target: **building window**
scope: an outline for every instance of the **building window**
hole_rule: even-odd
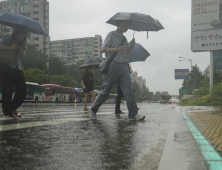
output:
[[[33,14],[39,14],[39,11],[34,11]]]
[[[35,44],[35,47],[39,47],[39,44]]]
[[[12,4],[10,5],[15,6],[16,4],[16,2],[14,1],[10,3]]]
[[[36,40],[40,40],[39,39],[38,37],[36,37],[32,39]]]
[[[34,18],[34,20],[39,21],[39,18]]]
[[[21,4],[25,4],[30,2],[30,0],[21,0]]]
[[[98,52],[98,50],[94,50],[94,52]]]
[[[28,9],[28,6],[25,6],[21,7],[21,9],[22,12],[28,11],[29,7]]]
[[[38,8],[40,6],[37,4],[32,6],[35,8]]]
[[[94,46],[94,48],[98,48],[98,46]]]

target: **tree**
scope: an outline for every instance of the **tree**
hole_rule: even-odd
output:
[[[79,61],[75,64],[73,64],[67,67],[67,72],[72,78],[73,76],[73,79],[79,83],[81,83],[81,81],[83,74],[85,70],[86,69],[79,69],[79,67],[84,60],[80,60],[82,61]]]
[[[51,75],[50,78],[50,83],[52,84],[56,84],[67,87],[78,87],[79,85],[78,83],[74,81],[74,80],[71,76],[67,75]]]
[[[201,85],[202,87],[201,82],[204,78],[204,76],[200,69],[197,65],[193,66],[192,65],[192,70],[190,74],[190,78],[186,80],[186,79],[184,80],[182,85],[183,89],[188,89],[188,94],[192,94],[193,90],[193,89],[197,89],[201,87]]]
[[[48,74],[53,75],[62,75],[66,74],[66,67],[63,61],[58,57],[51,57],[53,56],[49,57],[49,69],[47,71]]]
[[[148,88],[147,88],[144,86],[143,85],[142,92],[142,101],[144,101],[149,100],[150,96],[150,92],[149,92]]]
[[[204,79],[204,76],[200,69],[197,65],[193,66],[192,65],[192,70],[190,74],[190,78],[191,88],[194,89],[199,89],[197,88],[201,87],[200,81]]]
[[[168,95],[161,94],[162,99],[167,101],[171,99],[171,97],[172,96]]]
[[[139,85],[135,80],[133,83],[133,87],[135,91],[135,95],[136,101],[141,102],[142,102],[142,91]]]
[[[26,46],[26,56],[27,56],[25,60],[22,60],[22,65],[25,70],[31,68],[36,68],[42,70],[46,70],[46,64],[48,61],[48,56],[40,51],[38,51],[34,45],[28,44]]]
[[[23,70],[25,79],[28,82],[32,82],[40,84],[44,84],[49,83],[49,77],[45,72],[45,70],[41,70],[36,68],[30,68],[26,70]]]

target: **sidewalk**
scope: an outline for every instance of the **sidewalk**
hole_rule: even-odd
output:
[[[168,134],[167,139],[158,169],[159,170],[205,170],[209,169],[216,170],[222,170],[222,161],[221,157],[208,142],[199,132],[192,123],[187,116],[189,110],[185,107],[176,106],[177,108],[175,109],[174,118],[171,122],[171,126]],[[202,108],[197,108],[200,109]]]

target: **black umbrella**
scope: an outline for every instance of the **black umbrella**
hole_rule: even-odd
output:
[[[91,57],[93,58],[89,58],[82,63],[79,67],[79,69],[85,69],[90,67],[95,68],[99,68],[100,63],[104,60],[103,59],[99,57]]]
[[[153,18],[149,15],[142,14],[138,13],[118,13],[116,14],[106,22],[112,25],[118,26],[119,21],[124,20],[131,21],[132,23],[129,28],[129,29],[134,30],[134,35],[135,33],[135,31],[147,31],[147,35],[148,35],[148,31],[158,31],[164,28],[158,20]]]
[[[16,28],[17,27],[22,27],[28,31],[36,34],[48,35],[48,34],[44,27],[38,22],[34,20],[23,15],[18,14],[6,13],[0,13],[0,24]]]

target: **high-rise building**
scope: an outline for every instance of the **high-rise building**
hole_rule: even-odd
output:
[[[50,44],[50,56],[57,57],[59,57],[63,62],[64,60],[65,65],[69,65],[74,64],[79,61],[85,59],[92,57],[102,57],[100,51],[103,41],[101,36],[99,35],[95,35],[95,37],[76,38],[63,40],[51,41]]]
[[[138,77],[138,73],[136,71],[134,72],[133,72],[130,74],[132,82],[136,81],[139,85],[141,89],[144,87],[146,87],[146,81],[145,77],[144,80],[142,76]]]
[[[49,34],[49,2],[46,0],[7,0],[5,1],[1,1],[0,4],[0,12],[5,13],[12,13],[24,15],[37,21],[45,28],[48,34]],[[48,36],[40,35],[31,33],[28,42],[29,43],[34,45],[45,54],[49,55],[49,47],[50,37]],[[11,34],[13,30],[13,28],[2,25],[0,27],[0,33],[1,37],[5,34]]]

